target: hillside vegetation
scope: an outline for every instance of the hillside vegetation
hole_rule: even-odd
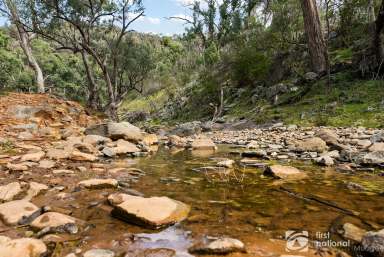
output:
[[[2,28],[0,32],[0,90],[8,91],[34,92],[42,89],[37,83],[36,70],[19,42],[21,28],[34,37],[29,37],[30,48],[44,75],[45,91],[70,99],[79,101],[96,111],[105,113],[112,119],[124,119],[134,122],[145,121],[152,124],[197,120],[231,121],[244,118],[260,123],[281,122],[308,125],[355,126],[382,127],[383,105],[382,60],[381,25],[383,2],[367,0],[323,1],[275,1],[203,0],[186,6],[190,15],[184,18],[172,17],[185,23],[186,30],[183,35],[165,36],[135,32],[117,25],[122,16],[108,13],[100,1],[98,15],[112,16],[105,22],[86,24],[78,21],[83,18],[99,19],[97,13],[91,14],[75,8],[68,2],[58,14],[43,2],[36,3],[39,13],[53,20],[41,20],[41,26],[30,31],[27,7],[20,3],[14,5],[27,13],[18,16],[19,22]],[[133,1],[128,9],[114,6],[116,12],[133,17],[132,22],[144,15],[145,7],[141,1]],[[75,16],[69,18],[63,14],[72,10]],[[315,3],[315,8],[306,5],[307,2]],[[4,2],[5,9],[13,9]],[[119,32],[123,37],[116,41]]]

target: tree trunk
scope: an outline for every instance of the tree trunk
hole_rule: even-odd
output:
[[[384,0],[383,0],[381,4],[379,12],[376,20],[374,24],[375,28],[374,27],[373,46],[374,50],[376,59],[376,64],[379,68],[382,64],[384,59],[384,52],[382,44],[381,34],[384,26]]]
[[[305,31],[307,39],[309,51],[311,59],[311,63],[313,71],[320,74],[326,72],[327,68],[326,48],[321,28],[321,25],[318,10],[316,5],[315,0],[301,0],[301,5],[303,13]]]
[[[35,74],[36,84],[38,92],[39,93],[45,93],[45,89],[43,73],[39,65],[32,52],[32,50],[29,41],[29,37],[27,33],[23,28],[18,28],[19,41],[22,49],[26,56],[30,67],[34,70]]]
[[[373,23],[375,20],[375,11],[374,0],[368,0],[368,5],[367,9],[368,17],[368,21],[369,23]]]
[[[16,26],[18,39],[20,45],[25,55],[26,55],[29,66],[34,70],[35,74],[36,83],[37,89],[39,93],[45,93],[44,78],[42,70],[33,54],[32,49],[30,44],[30,40],[29,35],[21,24],[17,10],[16,6],[14,4],[11,0],[6,0],[6,4],[11,16],[10,18],[13,24]]]
[[[85,51],[81,51],[81,54],[86,73],[87,77],[88,85],[88,93],[87,106],[92,109],[95,110],[99,110],[100,108],[100,99],[99,97],[97,84],[96,84],[90,67],[89,66]]]

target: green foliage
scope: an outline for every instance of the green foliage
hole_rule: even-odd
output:
[[[268,56],[264,53],[255,50],[255,49],[252,45],[248,45],[244,47],[239,49],[235,53],[233,64],[233,68],[234,80],[240,85],[246,85],[256,81],[265,79],[266,76],[269,69],[270,63]]]
[[[218,49],[215,43],[213,42],[211,42],[211,43],[207,49],[205,50],[204,55],[205,60],[206,64],[207,64],[211,65],[219,61],[220,55]]]

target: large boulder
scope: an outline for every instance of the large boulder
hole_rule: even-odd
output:
[[[12,239],[4,236],[0,236],[0,257],[38,257],[42,256],[47,252],[47,248],[43,241],[41,240],[29,238]]]
[[[299,152],[316,152],[320,153],[324,152],[329,149],[328,148],[325,141],[318,137],[315,137],[307,139],[298,141],[295,142],[295,150]]]
[[[16,225],[24,218],[29,216],[39,209],[38,208],[38,207],[31,203],[25,200],[15,200],[17,201],[13,201],[2,204],[0,204],[0,217],[3,221],[5,223],[9,225]]]
[[[271,176],[278,179],[302,179],[308,177],[305,173],[294,167],[288,166],[277,165],[273,165],[267,167],[264,172],[264,175]]]
[[[123,139],[130,141],[137,142],[141,141],[143,139],[143,135],[140,129],[137,127],[133,125],[128,122],[114,123],[116,122],[111,122],[107,124],[108,137],[114,140]]]
[[[125,195],[122,203],[115,205],[112,215],[127,222],[155,229],[168,226],[184,220],[187,216],[190,210],[189,206],[181,202],[165,197],[156,197],[146,198],[142,197]]]

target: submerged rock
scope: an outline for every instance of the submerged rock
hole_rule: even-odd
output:
[[[224,160],[217,163],[217,166],[222,167],[228,168],[232,168],[235,163],[235,161],[233,160],[227,159],[229,160]]]
[[[41,240],[29,238],[11,239],[7,237],[0,236],[0,257],[39,257],[47,252],[47,248],[43,241]]]
[[[93,249],[86,251],[83,255],[83,257],[114,257],[115,255],[115,253],[113,251],[105,249]]]
[[[155,229],[174,224],[183,220],[186,218],[190,210],[189,206],[181,202],[165,197],[156,197],[146,198],[142,197],[125,195],[122,203],[115,205],[112,215],[127,222]]]
[[[280,179],[303,179],[307,177],[305,173],[294,167],[288,166],[277,165],[273,165],[266,168],[264,172],[264,175],[272,176],[272,177]]]
[[[39,209],[38,207],[31,203],[25,200],[15,200],[17,201],[13,201],[2,204],[0,204],[0,217],[4,222],[5,223],[9,225],[16,225],[24,218],[29,216]]]
[[[215,254],[227,254],[235,252],[246,252],[244,243],[237,239],[229,238],[221,238],[216,240],[215,240],[206,244],[198,244],[194,246],[192,246],[189,250],[190,253],[195,254],[208,254],[206,255]]]

